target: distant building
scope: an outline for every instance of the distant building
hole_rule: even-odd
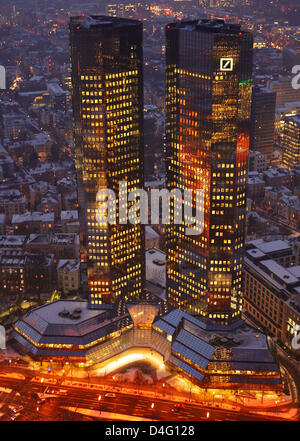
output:
[[[58,261],[57,267],[57,271],[58,289],[67,294],[68,293],[74,291],[78,291],[80,287],[80,261],[76,259],[62,259]]]
[[[25,259],[21,251],[14,251],[10,249],[3,251],[0,255],[0,295],[7,294],[23,294],[25,291],[24,268],[25,268]]]
[[[30,170],[30,175],[37,181],[45,181],[50,183],[54,185],[59,181],[66,176],[67,172],[65,168],[61,165],[56,163],[44,162],[40,164],[35,168]]]
[[[292,351],[294,350],[291,343],[292,338],[296,336],[300,329],[300,266],[294,266],[285,268],[271,258],[272,248],[272,244],[266,244],[269,249],[261,250],[252,246],[246,253],[245,262],[244,287],[244,316],[249,319],[264,332],[279,340]]]
[[[300,89],[297,90],[292,87],[292,75],[286,76],[281,76],[277,79],[269,79],[267,86],[274,92],[276,92],[276,107],[280,107],[284,106],[287,102],[296,102],[300,101]]]
[[[61,212],[61,220],[62,232],[65,233],[79,233],[79,229],[78,212],[77,210],[64,210],[62,211]]]
[[[253,172],[253,174],[249,173],[246,186],[247,194],[247,196],[251,198],[252,199],[261,199],[264,197],[265,187],[265,181]]]
[[[80,256],[80,248],[79,235],[70,233],[63,233],[59,234],[51,234],[51,250],[55,255],[56,259],[78,259]]]
[[[166,254],[162,251],[156,248],[151,248],[146,250],[145,256],[146,264],[146,289],[152,294],[162,299],[165,299],[166,293]]]
[[[78,234],[64,233],[54,233],[50,234],[32,234],[31,233],[24,246],[25,251],[32,253],[37,253],[54,254],[56,261],[60,259],[78,259],[80,256],[80,247],[79,236]]]
[[[54,213],[32,212],[28,212],[20,215],[14,215],[12,219],[12,225],[14,229],[15,234],[38,233],[42,234],[43,233],[48,233],[53,231],[54,225]]]
[[[261,172],[267,169],[267,167],[268,169],[266,156],[260,152],[255,150],[250,150],[249,153],[249,171]]]
[[[283,240],[275,240],[267,242],[262,239],[255,239],[247,243],[247,251],[253,249],[257,251],[253,252],[254,256],[257,253],[261,255],[263,254],[269,258],[272,259],[279,264],[285,267],[293,266],[298,264],[299,254],[295,250],[294,246],[288,242]]]
[[[10,249],[12,251],[23,251],[26,242],[27,236],[25,235],[15,235],[12,234],[8,235],[1,235],[0,238],[0,250],[6,249]]]
[[[298,51],[291,47],[287,46],[285,47],[283,47],[283,52],[282,50],[283,56],[283,63],[285,68],[290,72],[295,65],[300,65],[300,55]]]
[[[50,101],[51,107],[55,110],[61,110],[66,111],[67,107],[67,105],[70,101],[70,92],[68,91],[63,90],[57,82],[50,82],[46,84],[50,95]]]
[[[5,235],[6,233],[6,225],[5,214],[0,214],[0,235]]]
[[[282,161],[284,166],[290,169],[300,164],[300,114],[292,116],[286,116],[284,120],[284,124],[282,142],[283,154]]]
[[[296,226],[298,226],[300,222],[300,202],[298,196],[294,195],[291,196],[287,195],[283,195],[278,199],[277,210],[278,215],[284,218],[290,223],[292,223]]]
[[[145,248],[146,250],[150,248],[159,248],[160,244],[160,236],[152,227],[148,226],[146,226],[145,229]]]
[[[19,190],[0,190],[0,213],[5,214],[6,222],[11,222],[14,215],[21,215],[25,213],[27,206],[27,202],[24,196],[20,192]]]
[[[55,283],[54,260],[54,255],[44,254],[34,254],[26,253],[24,267],[25,265],[25,289],[28,294],[36,293],[40,295],[42,293],[46,293],[51,294]]]
[[[2,112],[3,126],[4,129],[3,136],[4,139],[12,140],[16,140],[21,133],[23,132],[26,127],[26,113],[20,109],[19,105],[15,102],[6,102]]]
[[[252,93],[251,121],[250,142],[250,149],[264,154],[268,161],[271,161],[274,148],[275,120],[276,93],[267,88],[259,86],[254,86]]]
[[[274,186],[276,187],[268,186],[265,187],[264,204],[267,209],[271,209],[276,215],[278,211],[278,200],[284,195],[290,196],[292,195],[292,191],[288,188],[284,186]]]
[[[282,168],[274,169],[270,168],[262,173],[263,178],[265,182],[266,186],[273,186],[273,187],[285,185],[283,186],[290,186],[293,180],[293,176],[291,172],[286,168]]]

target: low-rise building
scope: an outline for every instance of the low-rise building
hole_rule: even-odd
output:
[[[201,387],[216,389],[220,388],[257,391],[268,390],[277,391],[282,389],[279,369],[269,349],[266,336],[241,320],[229,326],[218,325],[190,315],[181,310],[174,309],[164,314],[160,305],[151,301],[125,304],[123,309],[119,303],[112,305],[102,305],[96,310],[88,309],[87,302],[69,301],[60,300],[32,310],[15,323],[12,337],[37,359],[78,362],[90,365],[103,362],[130,349],[147,348],[162,357],[162,361],[170,370],[190,379]]]
[[[249,171],[260,172],[258,173],[265,171],[268,167],[267,163],[267,159],[265,155],[258,151],[253,150],[249,150]]]
[[[0,235],[5,235],[6,233],[6,221],[5,217],[6,218],[5,214],[0,214]]]
[[[265,181],[261,178],[254,172],[250,172],[248,176],[247,185],[246,183],[247,196],[252,199],[261,199],[264,197],[265,187]]]
[[[247,318],[259,328],[272,337],[278,340],[289,349],[300,355],[300,351],[293,347],[292,343],[292,339],[296,336],[300,329],[300,266],[295,266],[286,268],[271,258],[267,251],[263,252],[258,248],[251,248],[246,251],[246,256],[244,260],[244,316]]]
[[[78,233],[79,231],[78,211],[76,210],[64,210],[62,211],[61,212],[61,220],[62,232],[65,233]]]
[[[152,227],[148,226],[146,226],[145,229],[145,246],[146,250],[150,248],[159,248],[160,242],[160,236]]]
[[[255,250],[254,255],[257,251],[257,250],[266,255],[270,259],[272,259],[279,264],[286,267],[297,265],[299,255],[293,246],[293,244],[289,242],[284,240],[280,240],[266,241],[263,239],[258,239],[247,242],[247,250]]]
[[[77,259],[59,259],[57,266],[57,271],[58,289],[67,294],[68,293],[74,291],[78,291],[80,288],[80,261]]]
[[[265,191],[264,204],[266,208],[271,210],[275,213],[277,214],[278,207],[277,203],[279,198],[284,195],[288,195],[288,196],[292,195],[292,191],[286,187],[285,186],[281,186],[275,187],[267,186],[266,188],[265,186]]]
[[[21,251],[6,250],[2,250],[0,257],[0,294],[23,294],[25,291],[24,270],[25,264],[25,260],[23,255]]]
[[[277,205],[278,209],[277,211],[279,216],[283,217],[287,222],[292,223],[297,226],[299,224],[300,220],[300,202],[298,196],[292,196],[284,195],[279,198],[278,203]]]
[[[162,251],[156,248],[151,248],[146,251],[145,255],[146,271],[146,289],[152,294],[162,299],[165,299],[166,293],[166,254]]]
[[[80,242],[78,234],[68,233],[63,233],[59,234],[51,234],[51,249],[56,259],[80,259]]]
[[[12,219],[12,225],[14,229],[15,234],[38,233],[48,233],[53,231],[54,225],[54,213],[32,212],[27,212],[21,215],[14,215]]]
[[[292,184],[293,180],[293,173],[289,170],[285,168],[281,168],[275,169],[271,168],[263,172],[263,178],[265,181],[266,186],[274,186],[272,187],[280,186],[284,185],[289,187]]]
[[[61,233],[59,234],[54,233],[50,234],[30,234],[25,244],[24,248],[26,252],[35,253],[54,254],[56,262],[60,259],[78,259],[80,256],[80,243],[78,234],[68,233]]]
[[[10,222],[14,215],[20,215],[25,213],[27,205],[27,202],[24,196],[20,192],[19,190],[5,190],[0,192],[0,212],[6,215],[6,221]]]
[[[0,252],[2,251],[1,250],[8,249],[12,251],[23,251],[26,242],[27,236],[25,235],[1,235],[0,237]]]
[[[30,294],[35,293],[39,294],[44,293],[52,294],[51,293],[55,284],[54,257],[54,255],[48,254],[36,254],[26,253],[24,267],[25,265],[25,291]]]

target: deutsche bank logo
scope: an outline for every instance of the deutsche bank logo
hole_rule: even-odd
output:
[[[233,69],[233,58],[221,58],[220,61],[220,70],[223,71],[232,71]]]
[[[5,350],[6,348],[6,334],[5,327],[1,325],[0,326],[0,350]]]

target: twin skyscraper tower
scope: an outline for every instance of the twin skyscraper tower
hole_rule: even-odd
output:
[[[204,208],[203,227],[199,235],[186,235],[185,225],[172,222],[176,209],[175,204],[171,205],[171,222],[166,227],[167,275],[167,300],[170,304],[191,314],[208,318],[221,324],[228,324],[240,318],[242,305],[242,271],[245,236],[246,208],[246,186],[248,159],[252,81],[252,59],[253,43],[252,34],[241,30],[239,25],[226,24],[221,20],[181,21],[166,25],[166,122],[167,164],[166,187],[169,191],[176,189],[202,190],[204,194]],[[97,308],[102,304],[138,296],[144,290],[145,272],[144,227],[141,223],[131,224],[118,217],[116,224],[101,225],[97,220],[97,194],[100,189],[112,189],[116,195],[117,214],[123,199],[119,193],[119,181],[127,181],[127,192],[144,187],[143,90],[143,27],[140,21],[100,16],[71,17],[70,30],[73,94],[74,133],[83,260],[87,261],[89,300],[90,308]]]

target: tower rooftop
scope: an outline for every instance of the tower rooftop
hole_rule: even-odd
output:
[[[221,19],[202,19],[200,20],[186,20],[178,21],[168,24],[167,28],[173,28],[185,30],[190,31],[199,31],[213,33],[233,34],[248,33],[247,31],[241,31],[241,24],[235,24],[225,23],[225,21]]]
[[[138,20],[123,18],[107,16],[97,15],[83,15],[79,16],[74,16],[70,18],[70,23],[80,25],[80,27],[88,29],[94,27],[100,28],[105,27],[120,27],[137,25],[141,25],[141,22]]]

